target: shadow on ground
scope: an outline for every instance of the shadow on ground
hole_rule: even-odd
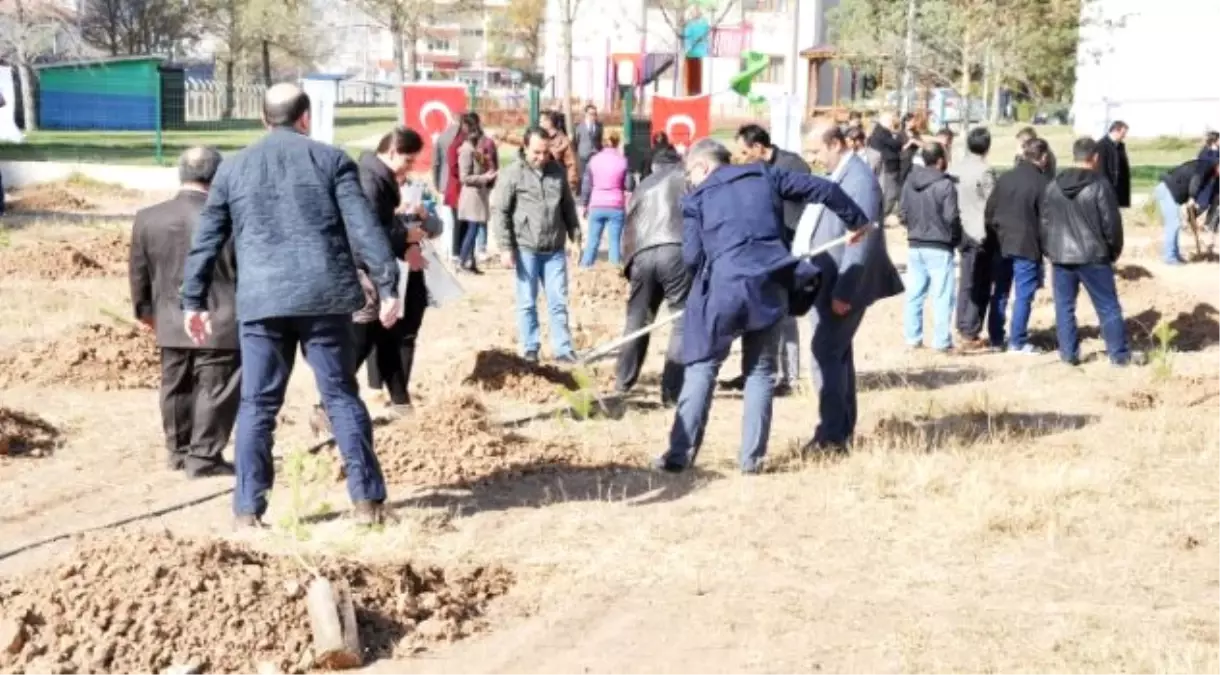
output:
[[[957,367],[955,368],[928,368],[913,370],[900,369],[864,372],[857,374],[857,386],[860,391],[879,391],[900,388],[922,390],[935,390],[959,384],[985,380],[989,376],[986,370],[973,367]]]
[[[631,506],[642,506],[665,503],[681,499],[713,480],[722,478],[721,474],[695,468],[678,475],[665,474],[638,465],[610,462],[593,466],[563,464],[539,466],[511,467],[490,475],[471,488],[444,487],[423,491],[392,503],[392,507],[434,507],[455,509],[461,515],[518,508],[535,508],[572,502],[592,502],[625,503]]]
[[[1220,342],[1220,310],[1208,303],[1198,303],[1191,312],[1181,312],[1169,321],[1169,325],[1177,334],[1171,345],[1172,350],[1184,352],[1201,351]],[[1166,317],[1162,312],[1154,308],[1149,308],[1135,315],[1126,317],[1125,323],[1128,339],[1132,348],[1148,351],[1158,348],[1154,333],[1157,325]],[[1040,348],[1050,350],[1056,349],[1058,344],[1055,325],[1030,331],[1030,342]],[[1101,340],[1100,328],[1094,323],[1089,325],[1079,325],[1078,330],[1079,340]],[[1078,304],[1077,319],[1081,318],[1084,303]]]
[[[881,420],[872,434],[865,439],[867,443],[885,448],[906,447],[931,453],[943,447],[966,446],[998,441],[1030,440],[1062,432],[1080,429],[1098,420],[1097,416],[1050,412],[1024,413],[971,411],[934,418],[901,419],[892,417]]]
[[[1133,282],[1153,278],[1153,274],[1146,268],[1142,266],[1133,264],[1119,265],[1115,270],[1116,275],[1121,281]]]

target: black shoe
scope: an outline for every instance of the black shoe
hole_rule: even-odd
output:
[[[217,477],[231,477],[235,475],[235,468],[233,464],[222,460],[214,463],[206,464],[185,469],[186,476],[191,479],[197,479]]]
[[[569,352],[555,357],[555,362],[564,365],[574,365],[578,363],[578,357],[573,353]]]
[[[744,391],[746,379],[745,376],[739,376],[729,380],[723,380],[718,383],[720,388],[735,391]]]
[[[183,456],[175,453],[166,458],[166,468],[171,471],[178,471],[184,469],[184,460]]]
[[[652,465],[653,469],[667,473],[674,474],[680,474],[686,470],[686,465],[681,464],[667,460],[664,456],[654,460]]]
[[[830,460],[846,458],[849,454],[849,450],[846,443],[828,443],[811,441],[801,449],[801,457],[807,460],[814,460],[821,459]]]
[[[776,397],[782,398],[790,396],[794,393],[794,388],[790,383],[784,382],[776,384],[773,388],[773,396]]]
[[[526,362],[533,363],[539,363],[539,353],[535,350],[529,350],[531,351],[526,351],[523,358]]]

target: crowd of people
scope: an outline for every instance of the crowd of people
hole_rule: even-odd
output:
[[[773,401],[799,386],[802,316],[808,315],[811,380],[820,418],[806,452],[836,455],[849,451],[858,417],[853,340],[870,305],[905,292],[904,335],[909,347],[923,347],[923,305],[932,300],[932,349],[951,350],[953,312],[963,347],[1034,353],[1027,334],[1031,303],[1042,283],[1043,258],[1050,260],[1060,355],[1068,363],[1079,362],[1074,303],[1083,285],[1097,310],[1110,359],[1118,366],[1133,363],[1114,284],[1114,264],[1124,249],[1120,206],[1131,199],[1121,122],[1101,142],[1082,137],[1073,145],[1071,166],[1061,171],[1046,142],[1025,130],[1015,168],[999,176],[987,160],[992,138],[984,127],[966,133],[964,157],[953,160],[954,134],[944,129],[925,139],[916,120],[882,114],[870,134],[856,115],[845,126],[816,120],[805,138],[812,160],[828,172],[818,177],[802,156],[774,145],[764,127],[746,124],[736,134],[736,152],[709,138],[675,149],[662,132],[655,135],[647,167],[633,176],[615,131],[605,129],[591,105],[569,134],[560,115],[548,112],[523,134],[519,158],[502,168],[496,146],[472,112],[436,138],[431,169],[438,201],[409,175],[424,143],[416,131],[398,126],[355,162],[340,149],[309,139],[310,99],[297,85],[270,87],[264,102],[265,137],[224,161],[213,148],[192,148],[180,158],[181,194],[138,215],[132,236],[131,281],[135,316],[155,330],[162,353],[162,411],[170,466],[193,476],[236,474],[235,512],[239,526],[261,526],[274,476],[274,431],[298,348],[312,367],[321,401],[315,416],[336,438],[358,520],[376,524],[392,517],[356,372],[367,362],[370,387],[387,390],[391,414],[408,414],[416,341],[429,300],[424,241],[448,234],[456,268],[478,275],[489,237],[513,276],[519,347],[525,361],[541,361],[538,294],[545,296],[553,362],[578,363],[568,323],[568,253],[578,254],[581,267],[595,264],[604,234],[611,264],[620,265],[629,288],[624,333],[634,333],[655,322],[662,302],[675,315],[659,388],[663,404],[676,408],[667,448],[654,465],[674,473],[690,468],[701,447],[719,372],[735,341],[741,340],[740,376],[718,385],[745,391],[740,466],[744,473],[760,472],[767,450]],[[1198,158],[1168,173],[1157,190],[1157,201],[1215,210],[1216,138]],[[628,394],[639,381],[649,342],[647,334],[626,343],[617,355],[616,390]],[[906,283],[889,257],[882,223],[889,215],[906,227],[909,247]],[[220,457],[236,419],[235,468]]]

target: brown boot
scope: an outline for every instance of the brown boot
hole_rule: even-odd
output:
[[[399,520],[390,509],[386,507],[384,503],[371,501],[356,501],[354,505],[354,518],[359,525],[366,526],[374,526],[390,524],[397,524]]]

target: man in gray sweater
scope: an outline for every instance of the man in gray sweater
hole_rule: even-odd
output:
[[[951,166],[950,174],[958,179],[958,203],[961,215],[963,238],[959,248],[960,259],[959,272],[960,276],[956,310],[956,324],[964,349],[984,349],[989,343],[980,337],[992,293],[992,272],[993,260],[998,254],[998,246],[994,235],[988,236],[984,222],[984,209],[997,180],[995,169],[988,164],[987,157],[991,144],[991,135],[985,127],[976,127],[969,132],[966,139],[967,154]]]
[[[386,492],[382,471],[373,450],[371,421],[349,364],[352,350],[351,314],[362,307],[365,297],[357,277],[358,259],[380,293],[379,317],[387,327],[398,318],[397,267],[388,241],[360,187],[356,164],[341,149],[309,139],[310,100],[295,84],[279,84],[266,91],[263,115],[269,134],[221,164],[213,181],[185,265],[181,295],[186,332],[196,344],[204,344],[212,330],[208,300],[214,262],[229,238],[233,240],[238,272],[236,299],[242,374],[235,455],[237,479],[234,509],[239,527],[258,527],[267,508],[267,493],[274,483],[273,434],[299,347],[311,367],[345,465],[348,489],[359,521],[372,525],[384,521]]]
[[[579,219],[565,168],[551,157],[546,133],[541,128],[531,128],[525,132],[521,158],[502,171],[492,196],[490,228],[497,238],[504,267],[515,270],[518,326],[524,357],[531,361],[538,361],[540,348],[539,323],[536,304],[539,286],[545,291],[550,318],[550,333],[554,357],[559,362],[572,363],[576,360],[568,324],[568,287],[566,247],[570,241],[579,250],[581,237]]]

